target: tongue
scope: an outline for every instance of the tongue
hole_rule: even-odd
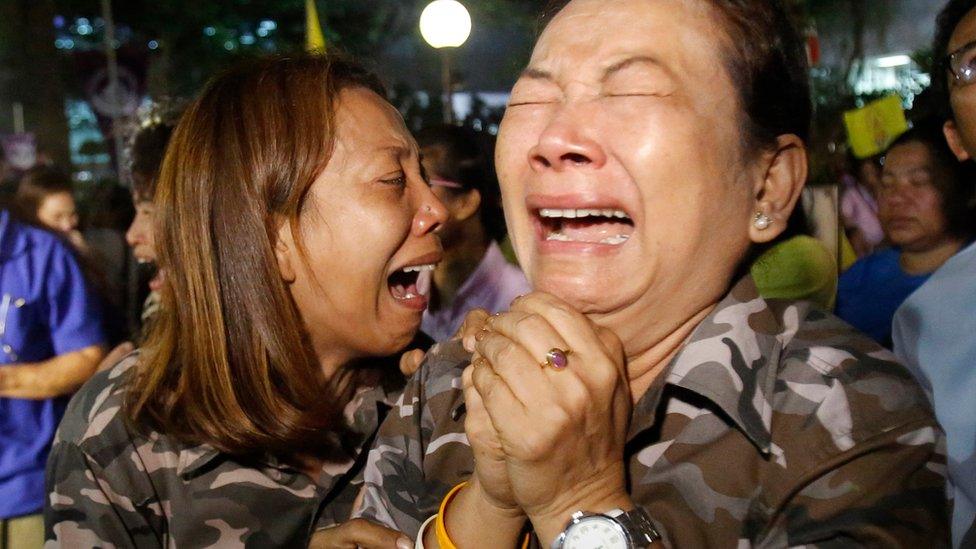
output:
[[[627,223],[615,221],[586,219],[564,219],[561,228],[559,232],[572,240],[582,242],[591,242],[596,243],[608,238],[615,237],[619,235],[630,235],[633,230],[633,226]]]
[[[417,287],[416,283],[411,283],[406,285],[402,284],[397,284],[391,285],[391,292],[394,297],[398,299],[405,299],[409,296],[413,296],[417,295]]]
[[[431,286],[432,274],[430,271],[424,271],[416,274],[414,277],[410,277],[406,280],[398,281],[390,285],[392,295],[398,299],[405,299],[418,296],[426,296],[429,292]]]

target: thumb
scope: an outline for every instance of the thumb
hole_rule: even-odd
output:
[[[404,376],[409,377],[413,375],[418,370],[426,355],[424,351],[420,349],[414,349],[405,352],[401,355],[399,365],[400,369]]]

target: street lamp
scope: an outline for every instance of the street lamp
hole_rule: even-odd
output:
[[[420,28],[422,36],[429,45],[436,49],[440,50],[442,58],[442,76],[445,98],[443,113],[445,122],[451,125],[454,121],[452,80],[451,75],[451,50],[464,44],[470,35],[472,24],[470,16],[466,8],[459,2],[455,0],[434,0],[423,10],[420,20]]]

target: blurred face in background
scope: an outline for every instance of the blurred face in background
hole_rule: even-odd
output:
[[[135,216],[126,234],[126,241],[133,250],[133,254],[139,264],[150,270],[152,278],[149,282],[150,291],[158,291],[162,285],[162,275],[156,268],[156,256],[154,232],[154,214],[155,208],[151,198],[142,196],[137,192],[132,195],[135,209]]]
[[[929,250],[943,243],[951,237],[948,232],[948,221],[943,210],[943,197],[935,185],[935,178],[944,176],[935,164],[928,146],[920,142],[911,141],[893,147],[886,156],[879,193],[879,218],[885,233],[890,242],[906,251],[917,252]]]
[[[78,218],[75,201],[70,193],[64,192],[49,194],[42,201],[37,212],[37,219],[45,226],[53,230],[63,233],[69,233],[78,228]]]

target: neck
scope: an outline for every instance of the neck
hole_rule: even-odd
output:
[[[485,255],[489,246],[489,240],[478,222],[460,230],[456,240],[466,244],[447,247],[442,261],[438,266],[433,275],[435,299],[431,301],[430,310],[449,308],[453,303],[462,285],[478,267]]]
[[[959,251],[964,243],[962,239],[954,238],[947,238],[937,245],[928,249],[917,251],[902,250],[900,258],[900,265],[905,272],[911,275],[919,275],[932,273]]]
[[[695,329],[712,311],[717,304],[713,303],[691,315],[676,327],[654,341],[643,349],[627,349],[627,369],[633,404],[637,403],[657,380],[666,372],[668,366],[684,345]]]

